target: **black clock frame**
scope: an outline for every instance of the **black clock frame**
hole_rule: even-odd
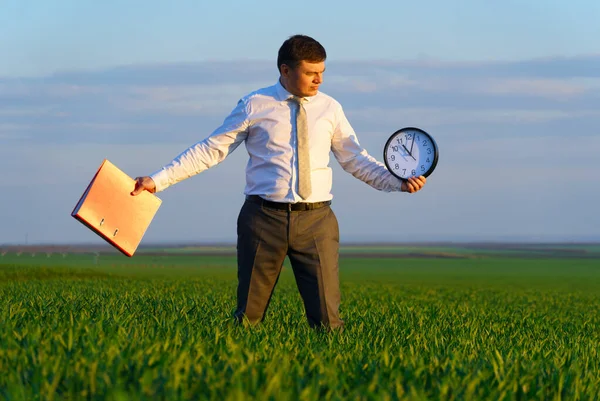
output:
[[[383,158],[384,156],[384,162],[386,167],[390,173],[399,179],[407,182],[407,178],[401,177],[395,173],[388,163],[387,154],[390,143],[395,136],[400,133],[407,131],[417,131],[421,134],[429,138],[434,148],[434,158],[433,162],[430,167],[425,173],[421,174],[422,176],[427,177],[433,172],[436,166],[438,161],[439,151],[437,144],[432,136],[423,130],[419,128],[413,127],[404,127],[394,132],[388,139],[385,144]]]

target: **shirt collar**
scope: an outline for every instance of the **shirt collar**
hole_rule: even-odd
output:
[[[289,99],[294,97],[294,95],[289,92],[284,88],[279,79],[278,78],[276,85],[275,84],[276,98],[280,101],[284,101],[289,100]],[[318,95],[317,93],[317,95],[304,97],[304,99],[308,102],[309,102]]]

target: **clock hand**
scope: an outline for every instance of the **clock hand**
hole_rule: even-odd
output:
[[[402,144],[402,146],[412,158],[416,161],[416,157],[415,159],[414,156],[410,153],[412,152],[408,150],[404,144]]]
[[[416,136],[414,132],[413,134],[413,140],[411,144],[410,154],[412,157],[412,152],[415,139],[415,135]],[[414,160],[414,157],[413,158]]]

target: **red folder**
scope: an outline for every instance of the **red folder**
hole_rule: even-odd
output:
[[[133,256],[146,231],[162,202],[157,196],[147,191],[143,192],[136,196],[132,196],[131,193],[135,187],[135,180],[105,159],[71,214],[75,218],[127,256]]]

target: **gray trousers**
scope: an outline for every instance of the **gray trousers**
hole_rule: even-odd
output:
[[[312,210],[300,211],[277,210],[246,200],[238,216],[237,227],[238,238],[237,243],[238,273],[237,304],[235,315],[239,322],[248,320],[252,325],[263,320],[276,284],[278,280],[285,257],[289,257],[297,285],[304,304],[307,319],[310,326],[331,329],[341,328],[343,324],[338,312],[340,301],[338,260],[339,252],[339,230],[337,220],[331,208],[327,206]]]

